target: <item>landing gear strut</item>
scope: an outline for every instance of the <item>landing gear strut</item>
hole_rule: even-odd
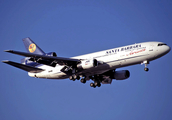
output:
[[[143,61],[142,65],[143,64],[145,64],[145,68],[144,69],[145,71],[149,71],[148,67],[147,69],[147,64],[149,64],[149,62],[147,61]]]
[[[95,83],[90,83],[90,86],[94,88],[96,87],[100,87],[101,85],[101,77],[96,75],[92,77],[90,77],[94,82]]]
[[[72,71],[72,75],[68,77],[70,78],[68,79],[75,81],[76,79],[79,80],[80,78],[80,76],[76,75],[77,70],[75,66],[74,66],[70,68]]]

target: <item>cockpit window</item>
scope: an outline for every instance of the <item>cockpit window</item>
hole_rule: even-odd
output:
[[[168,45],[164,43],[159,43],[158,46],[159,46]]]

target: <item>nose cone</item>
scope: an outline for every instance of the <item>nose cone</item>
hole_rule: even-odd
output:
[[[157,57],[157,58],[161,57],[167,54],[171,49],[168,45],[164,45],[162,46],[158,46],[158,49],[157,54],[158,52]]]
[[[168,53],[171,49],[169,46],[166,46],[166,53]]]
[[[170,47],[166,45],[167,46],[162,46],[161,53],[162,56],[167,54],[171,49]]]

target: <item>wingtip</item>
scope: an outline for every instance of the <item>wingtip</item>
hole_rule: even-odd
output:
[[[10,62],[8,61],[10,60],[4,60],[0,62],[6,63]]]
[[[13,52],[13,50],[4,50],[4,52]]]

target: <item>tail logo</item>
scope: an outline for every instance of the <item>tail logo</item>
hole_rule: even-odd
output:
[[[29,45],[29,48],[28,48],[31,53],[33,53],[36,49],[36,45],[32,43],[32,44]]]

